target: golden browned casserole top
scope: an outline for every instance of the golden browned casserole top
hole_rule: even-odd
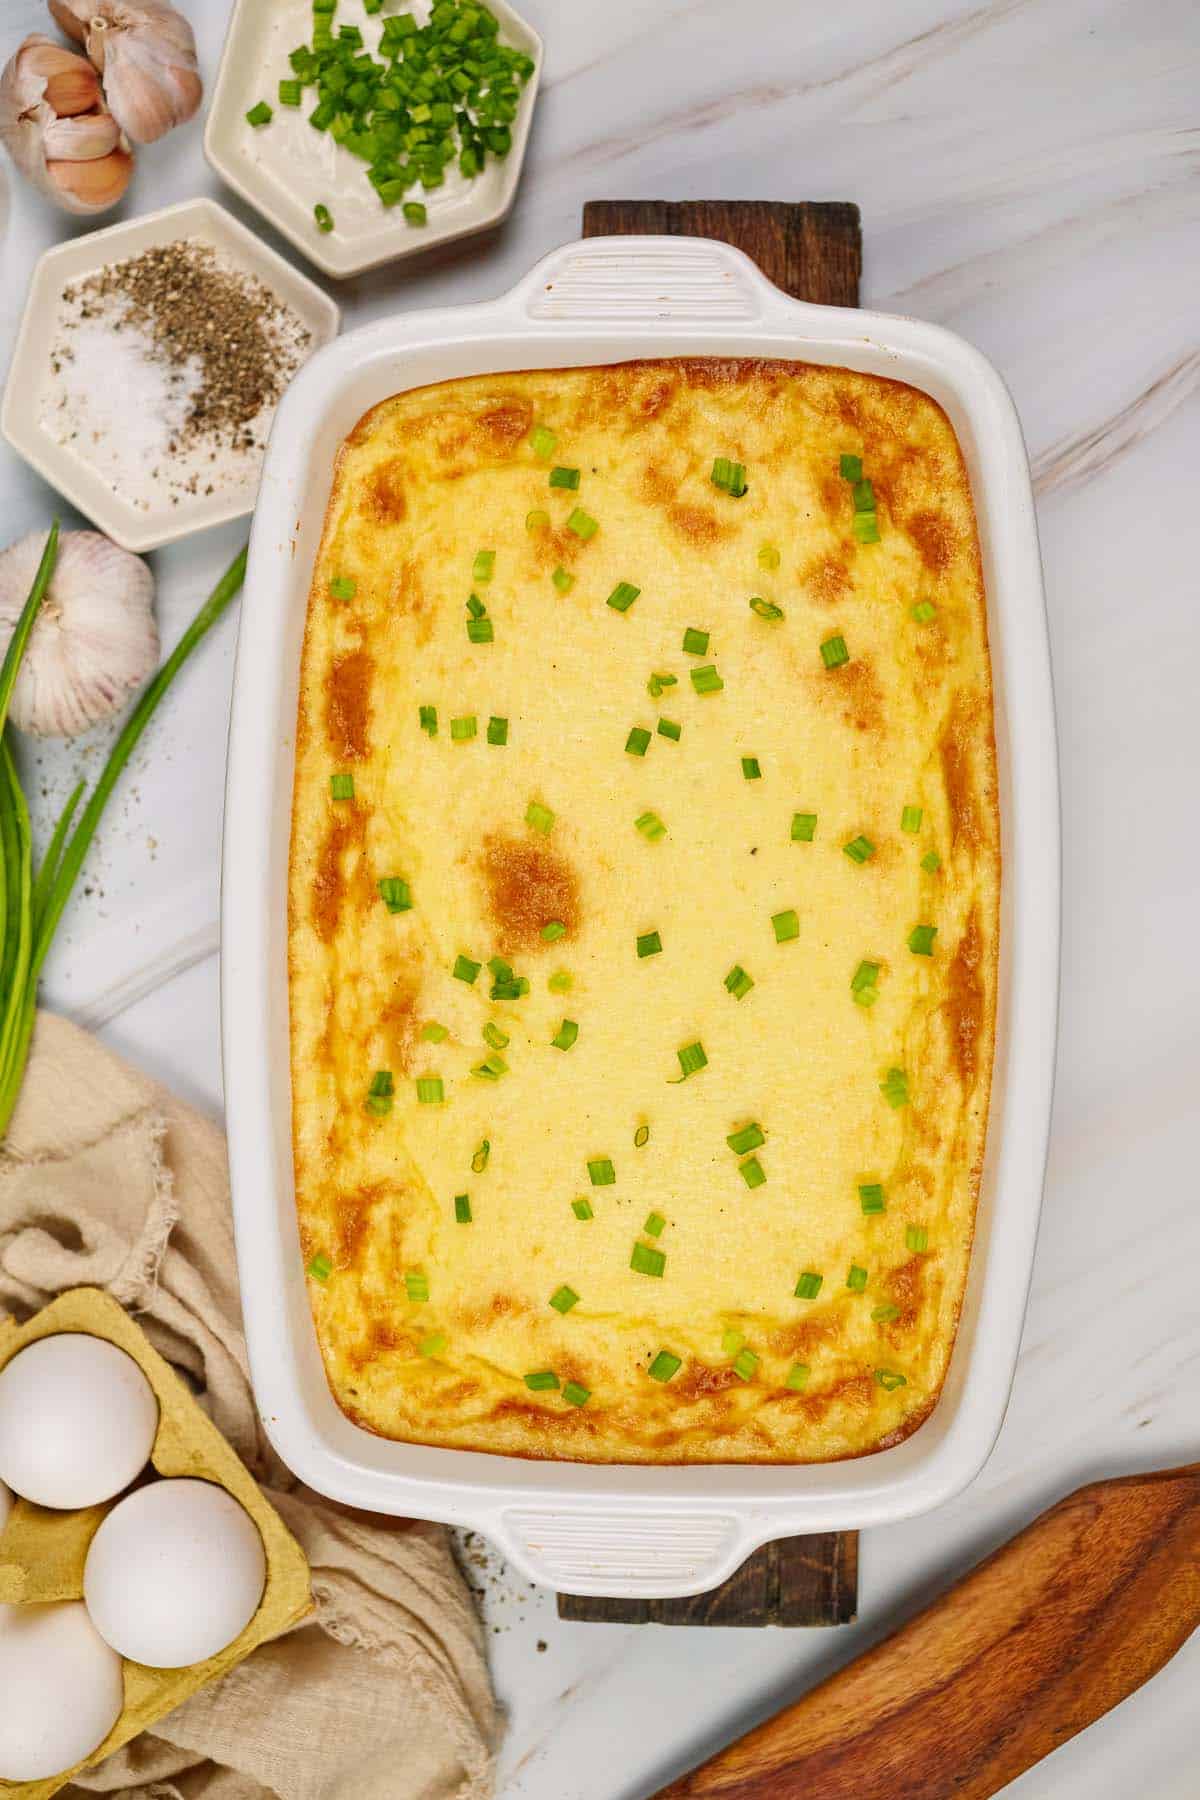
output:
[[[985,1137],[995,1009],[999,860],[986,614],[970,488],[954,433],[937,404],[911,387],[840,369],[781,362],[699,359],[473,377],[396,395],[365,415],[340,452],[309,604],[300,695],[290,889],[290,983],[297,1208],[317,1330],[333,1395],[352,1420],[391,1438],[536,1456],[616,1461],[808,1461],[870,1452],[912,1431],[935,1403],[947,1368],[966,1276]]]

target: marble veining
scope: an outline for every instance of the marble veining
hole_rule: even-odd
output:
[[[1200,15],[1193,0],[878,0],[833,9],[780,0],[517,1],[548,44],[542,95],[516,211],[491,237],[341,285],[347,327],[406,308],[469,302],[503,291],[548,249],[577,235],[583,200],[615,196],[854,199],[864,212],[864,303],[929,318],[964,334],[993,360],[1014,392],[1034,460],[1062,743],[1065,884],[1061,1047],[1045,1211],[1014,1398],[994,1454],[974,1487],[932,1516],[863,1534],[859,1622],[835,1634],[560,1626],[549,1594],[530,1590],[474,1543],[466,1566],[483,1593],[499,1687],[511,1713],[500,1783],[505,1800],[638,1800],[858,1651],[1057,1496],[1089,1478],[1195,1460],[1200,1349],[1195,1149],[1200,1083],[1198,903],[1196,670],[1200,663],[1193,524],[1200,434]],[[195,1101],[219,1111],[216,926],[223,755],[235,626],[228,619],[206,646],[148,735],[94,853],[48,972],[47,995]],[[1013,1800],[1195,1800],[1196,1642],[1134,1699],[1012,1786]],[[0,193],[0,359],[6,356],[35,256],[88,224],[52,214],[7,172]],[[242,537],[236,526],[204,534],[154,557],[164,640],[171,643]],[[256,225],[204,166],[196,124],[144,153],[122,214],[209,192]],[[3,538],[47,522],[54,496],[10,452],[0,449]],[[104,734],[93,743],[40,750],[31,760],[47,814],[77,766],[97,767]],[[190,0],[206,77],[215,73],[227,0]],[[4,0],[0,51],[46,23],[42,0]]]

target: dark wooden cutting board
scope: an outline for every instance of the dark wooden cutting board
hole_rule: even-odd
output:
[[[849,203],[614,201],[587,202],[583,214],[583,235],[644,234],[707,237],[730,243],[752,257],[771,281],[795,297],[824,304],[857,305],[862,260],[859,208]],[[857,1533],[843,1532],[777,1540],[757,1550],[727,1582],[708,1593],[679,1599],[639,1600],[559,1595],[559,1616],[575,1621],[680,1625],[805,1626],[842,1624],[854,1619],[857,1606]]]

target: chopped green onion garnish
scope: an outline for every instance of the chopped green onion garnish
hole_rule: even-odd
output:
[[[893,1370],[880,1368],[874,1371],[874,1378],[881,1387],[890,1392],[907,1385],[907,1378],[902,1374]]]
[[[806,1386],[810,1375],[810,1369],[808,1365],[797,1362],[792,1367],[785,1380],[785,1386],[794,1391],[800,1391]]]
[[[427,222],[427,210],[423,203],[413,201],[404,203],[402,209],[403,217],[408,224],[414,226],[424,226]]]
[[[743,1345],[745,1341],[744,1333],[740,1329],[729,1327],[723,1331],[721,1343],[722,1353],[730,1357],[734,1356]]]
[[[417,1098],[420,1104],[440,1104],[444,1099],[444,1085],[441,1077],[419,1077],[416,1082]]]
[[[709,664],[689,670],[694,691],[699,695],[707,695],[721,691],[724,685],[723,681],[714,665]]]
[[[472,1157],[471,1166],[473,1173],[480,1174],[485,1171],[490,1157],[490,1140],[484,1138],[480,1143]]]
[[[383,878],[376,884],[389,913],[396,914],[412,909],[411,889],[407,881],[398,877]]]
[[[825,668],[831,669],[845,664],[850,658],[844,638],[841,634],[836,634],[820,644],[820,652]]]
[[[526,1387],[533,1391],[541,1391],[558,1390],[560,1386],[559,1377],[552,1371],[536,1371],[527,1373],[523,1377]]]
[[[508,718],[494,715],[489,717],[487,732],[487,742],[491,745],[503,746],[507,744],[509,723]]]
[[[872,511],[855,512],[852,521],[852,532],[856,541],[862,543],[873,543],[881,541],[876,514]]]
[[[902,811],[901,822],[901,829],[910,834],[916,834],[920,832],[923,818],[923,809],[913,805],[905,805]]]
[[[467,715],[451,719],[450,732],[452,741],[459,742],[468,741],[476,737],[477,727],[477,719],[475,715]]]
[[[810,1300],[817,1297],[823,1284],[823,1274],[808,1271],[802,1273],[799,1277],[794,1292],[796,1297],[803,1299]]]
[[[568,1382],[562,1389],[563,1399],[572,1406],[583,1407],[591,1397],[590,1390],[575,1382]]]
[[[560,920],[551,920],[541,927],[540,935],[545,942],[554,942],[560,940],[566,933],[566,925]]]
[[[352,799],[354,795],[354,783],[352,774],[346,773],[339,773],[331,776],[330,781],[331,798],[339,801]]]
[[[757,1157],[752,1156],[739,1165],[739,1171],[747,1187],[752,1190],[764,1185],[766,1181],[766,1175]]]
[[[670,673],[654,672],[650,677],[647,684],[647,690],[652,698],[658,698],[667,688],[677,685],[677,677]]]
[[[552,1046],[564,1051],[569,1050],[577,1040],[579,1032],[578,1022],[564,1018],[557,1032],[551,1041]]]
[[[616,586],[608,597],[606,604],[611,608],[622,613],[626,613],[640,594],[642,589],[622,580]]]
[[[868,1278],[868,1271],[862,1266],[852,1264],[849,1269],[845,1286],[850,1290],[856,1292],[861,1292],[866,1289]]]
[[[587,1160],[587,1166],[590,1179],[593,1186],[613,1185],[616,1179],[613,1162],[608,1158],[597,1158]]]
[[[789,909],[772,916],[771,922],[777,944],[797,939],[799,935],[799,921],[797,912],[793,909]]]
[[[906,1072],[901,1068],[893,1067],[888,1070],[885,1080],[880,1085],[880,1091],[893,1109],[898,1109],[908,1104],[909,1097]]]
[[[677,1055],[682,1072],[679,1080],[685,1080],[691,1075],[707,1066],[708,1059],[700,1041],[695,1041],[677,1050]]]
[[[906,1248],[910,1251],[916,1253],[925,1253],[928,1248],[928,1230],[924,1227],[909,1225],[906,1229],[905,1238]]]
[[[651,1211],[645,1221],[642,1229],[644,1234],[656,1238],[660,1236],[665,1228],[666,1222],[665,1217],[657,1211]]]
[[[553,811],[536,801],[531,801],[526,809],[525,822],[542,835],[549,835],[556,816]]]
[[[494,641],[494,627],[493,622],[487,615],[479,618],[469,618],[466,623],[467,635],[470,642],[475,643],[490,643]]]
[[[558,442],[557,434],[541,424],[535,426],[530,435],[530,444],[534,454],[543,460],[547,460],[553,454]]]
[[[771,571],[776,569],[780,566],[781,556],[779,549],[771,543],[765,543],[759,547],[757,555],[758,566],[764,570]]]
[[[567,528],[582,540],[586,542],[593,537],[599,528],[598,521],[589,515],[581,508],[575,508],[569,516],[566,522]]]
[[[840,458],[839,468],[842,479],[852,483],[856,483],[862,480],[862,461],[861,456],[843,453]]]
[[[279,104],[284,106],[297,107],[301,104],[302,94],[302,85],[300,81],[289,79],[281,79],[278,83],[278,96]]]
[[[845,854],[853,861],[861,865],[868,861],[875,853],[875,846],[865,835],[860,834],[842,846]]]
[[[572,1210],[578,1220],[587,1221],[594,1218],[594,1212],[590,1202],[585,1198],[580,1197],[572,1202]]]
[[[793,814],[790,835],[792,841],[811,842],[814,837],[817,824],[817,815],[797,812]]]
[[[551,975],[547,983],[548,991],[555,993],[564,993],[570,991],[573,984],[573,978],[569,972],[561,970]]]
[[[879,997],[877,984],[881,966],[877,962],[861,961],[855,971],[850,984],[852,996],[857,1004],[864,1007],[872,1007]]]
[[[314,1279],[323,1283],[328,1280],[333,1271],[333,1266],[329,1257],[324,1253],[317,1253],[307,1265],[307,1273]]]
[[[753,980],[740,965],[734,965],[724,979],[724,984],[733,997],[740,1001],[751,989],[755,985]]]
[[[483,1028],[482,1036],[491,1049],[500,1050],[506,1049],[512,1039],[493,1023],[489,1021]]]
[[[630,1268],[635,1272],[658,1278],[664,1275],[666,1259],[665,1253],[655,1247],[645,1245],[635,1241],[631,1255]]]
[[[899,1306],[891,1302],[885,1302],[873,1308],[870,1315],[873,1322],[880,1323],[891,1322],[900,1317],[901,1310]]]
[[[264,101],[260,101],[245,113],[246,121],[255,128],[270,122],[273,116],[273,109]]]
[[[437,1022],[430,1021],[424,1025],[420,1034],[422,1041],[431,1042],[441,1042],[449,1035],[448,1028]]]
[[[580,472],[579,468],[556,466],[549,472],[549,486],[556,489],[577,490],[580,484]]]
[[[749,780],[761,779],[762,771],[758,759],[754,757],[741,757],[741,767],[744,779]]]
[[[438,724],[437,706],[427,705],[420,705],[419,710],[419,719],[420,729],[432,737],[437,736]]]
[[[882,1214],[886,1209],[886,1201],[883,1186],[877,1183],[859,1184],[858,1189],[862,1214],[867,1215]]]
[[[931,851],[922,857],[920,866],[926,872],[931,874],[937,872],[942,864],[937,852]]]
[[[765,1144],[765,1136],[757,1122],[752,1122],[727,1136],[726,1141],[729,1147],[736,1155],[740,1156]]]
[[[404,1281],[407,1297],[411,1301],[415,1303],[423,1303],[429,1301],[430,1293],[428,1278],[425,1273],[418,1271],[410,1271],[405,1274]]]
[[[479,974],[482,965],[462,954],[458,954],[452,969],[452,977],[472,985]]]
[[[355,598],[357,589],[356,578],[339,576],[331,579],[329,583],[329,593],[333,599],[344,602]]]
[[[742,497],[747,490],[744,466],[740,463],[724,457],[719,457],[714,460],[710,477],[712,484],[733,497]]]
[[[775,621],[782,620],[785,616],[782,608],[760,596],[754,596],[749,599],[749,607],[757,616],[767,621]]]
[[[472,1223],[472,1213],[469,1195],[462,1194],[454,1197],[454,1210],[456,1222],[460,1224]]]
[[[447,1343],[446,1333],[436,1332],[421,1340],[418,1347],[419,1353],[424,1358],[435,1358],[439,1356],[445,1351]]]
[[[740,1379],[748,1382],[753,1378],[758,1368],[760,1359],[754,1352],[747,1347],[743,1347],[734,1358],[731,1366]]]
[[[481,550],[475,555],[472,571],[472,581],[479,583],[487,583],[494,577],[495,550]]]
[[[550,514],[543,509],[532,509],[527,514],[525,520],[526,530],[532,532],[547,529],[551,523]]]
[[[682,728],[681,723],[660,716],[657,722],[657,733],[672,741],[680,741]]]
[[[856,513],[874,513],[876,509],[876,502],[872,482],[868,479],[861,479],[853,485],[853,505]]]
[[[911,615],[916,622],[925,623],[931,622],[936,616],[936,607],[930,600],[923,600],[913,605]]]
[[[667,828],[660,818],[652,811],[647,811],[639,816],[635,821],[635,828],[651,842],[657,842],[667,834]]]
[[[549,1305],[561,1314],[566,1314],[579,1302],[580,1296],[570,1287],[564,1284],[560,1286],[550,1298]]]
[[[660,1350],[649,1365],[648,1374],[651,1379],[663,1383],[669,1382],[678,1372],[682,1365],[682,1358],[666,1350]]]
[[[643,1123],[636,1128],[634,1135],[633,1141],[636,1148],[643,1148],[649,1140],[650,1134],[650,1129],[648,1124]]]
[[[625,748],[627,753],[638,756],[644,756],[651,741],[651,734],[649,730],[636,726],[631,728],[626,741]]]
[[[682,648],[685,653],[697,656],[704,656],[707,652],[710,640],[710,634],[697,628],[687,628],[683,634]]]
[[[937,934],[937,927],[926,924],[921,924],[913,928],[907,940],[910,951],[917,955],[932,956],[934,941]]]
[[[551,578],[554,586],[560,594],[566,594],[574,585],[575,577],[560,565],[554,570]]]

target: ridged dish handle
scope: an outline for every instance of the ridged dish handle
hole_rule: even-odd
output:
[[[739,1567],[755,1546],[741,1521],[726,1514],[631,1511],[580,1511],[522,1508],[505,1511],[498,1536],[505,1554],[535,1582],[570,1594],[652,1598],[704,1592],[720,1584]]]
[[[591,238],[563,247],[539,263],[513,294],[532,320],[583,323],[607,321],[706,322],[759,321],[775,310],[794,310],[796,304],[771,285],[746,255],[716,240],[665,236],[617,236]]]

